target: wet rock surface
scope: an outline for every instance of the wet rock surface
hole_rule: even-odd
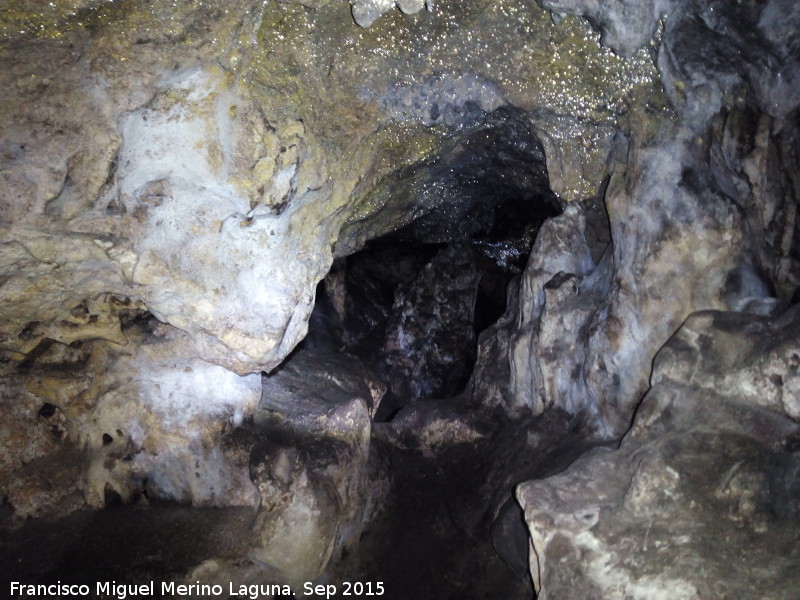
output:
[[[262,398],[254,418],[253,434],[255,438],[250,455],[250,476],[262,496],[256,528],[260,543],[250,554],[261,563],[275,569],[281,579],[297,589],[321,575],[331,559],[353,549],[374,505],[385,488],[385,481],[369,468],[371,444],[371,416],[377,409],[386,387],[354,358],[312,343],[299,349],[279,372],[264,377]]]
[[[167,5],[95,3],[36,7],[15,1],[2,20],[6,119],[3,141],[4,302],[3,347],[17,361],[42,339],[92,339],[100,333],[97,328],[64,329],[69,310],[104,293],[143,302],[155,316],[190,334],[185,353],[245,374],[275,367],[305,335],[315,285],[330,268],[330,244],[342,237],[338,233],[375,182],[446,147],[453,132],[429,128],[447,111],[432,80],[455,81],[452,104],[464,108],[464,115],[446,119],[450,128],[492,112],[532,74],[506,74],[502,83],[480,57],[489,53],[489,43],[466,34],[475,27],[487,28],[497,46],[513,38],[517,23],[490,2],[461,14],[461,3],[439,4],[436,13],[417,16],[413,32],[384,19],[369,30],[357,29],[343,3],[260,3],[243,0],[222,8],[212,1],[174,11]],[[610,61],[591,68],[615,73],[613,88],[637,85],[634,72],[648,66]],[[543,31],[541,55],[556,43],[540,10],[528,24]],[[580,82],[580,102],[591,107],[597,78]],[[474,65],[452,65],[464,43],[475,49]],[[414,98],[422,109],[398,116],[396,106]],[[582,26],[573,23],[565,34],[575,39]],[[529,111],[538,103],[519,99],[516,103]],[[552,91],[536,80],[542,100]],[[114,336],[113,318],[103,335]],[[571,60],[587,60],[587,53],[575,53]],[[398,77],[403,70],[415,74],[411,80]],[[473,100],[460,98],[464,85]],[[551,136],[549,148],[561,143]]]
[[[406,402],[424,398],[453,396],[463,390],[475,360],[474,312],[480,276],[469,246],[451,245],[437,253],[408,287],[397,289],[381,352],[383,357],[381,373],[389,384],[393,396]]]
[[[343,227],[336,250],[340,254],[351,254],[367,241],[388,234],[400,240],[431,244],[470,240],[485,247],[504,242],[510,247],[517,246],[517,258],[528,255],[536,227],[544,220],[561,212],[561,202],[550,189],[543,146],[532,127],[529,116],[519,108],[501,107],[487,114],[479,109],[462,116],[458,134],[429,159],[397,171],[382,181],[362,200],[353,217]]]

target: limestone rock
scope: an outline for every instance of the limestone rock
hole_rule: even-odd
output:
[[[594,25],[602,30],[602,39],[603,44],[626,56],[632,55],[639,49],[647,44],[654,36],[665,13],[669,14],[670,10],[678,3],[673,0],[648,0],[643,2],[634,0],[602,0],[591,2],[583,0],[539,0],[540,4],[557,15],[579,14],[585,17]]]
[[[133,303],[99,299],[72,312],[76,326],[63,328],[72,334],[86,321],[88,328],[115,330],[122,342],[76,340],[72,344],[50,341],[40,342],[21,367],[6,374],[4,399],[8,404],[8,424],[15,432],[4,437],[3,492],[17,519],[41,512],[37,505],[43,502],[53,517],[83,507],[84,503],[96,508],[119,503],[134,503],[146,497],[201,506],[254,505],[256,498],[246,467],[222,442],[226,433],[254,411],[260,394],[260,375],[243,377],[212,363],[185,357],[183,351],[188,344],[187,334],[158,321]],[[60,497],[69,498],[69,506],[58,506]],[[94,318],[97,314],[107,315],[107,322]],[[73,493],[84,500],[73,501]]]
[[[422,398],[445,397],[461,391],[469,376],[474,359],[475,333],[473,327],[475,299],[478,291],[478,274],[470,248],[459,245],[450,245],[439,253],[425,266],[412,284],[397,292],[382,351],[384,367],[382,375],[394,395],[402,404]]]
[[[214,1],[178,6],[142,4],[121,12],[106,3],[49,7],[26,20],[24,6],[3,13],[3,90],[7,124],[1,143],[4,186],[0,193],[3,210],[3,349],[19,361],[42,339],[120,339],[117,331],[98,327],[108,315],[96,313],[94,327],[61,328],[73,308],[107,294],[143,302],[155,316],[191,334],[186,353],[244,374],[274,368],[303,337],[313,301],[313,289],[330,264],[329,246],[350,214],[358,212],[363,189],[396,169],[418,161],[450,134],[427,128],[440,122],[453,126],[502,104],[511,94],[529,110],[564,90],[564,81],[523,100],[518,82],[534,79],[514,62],[502,77],[482,66],[491,47],[447,26],[458,11],[437,22],[416,22],[417,34],[401,33],[402,54],[383,53],[383,38],[355,34],[334,3],[314,2],[312,11],[295,3],[262,4],[241,0],[222,8]],[[392,75],[429,58],[436,40],[449,39],[447,47],[475,46],[477,61],[453,74],[422,74],[403,85]],[[582,104],[595,106],[594,96],[620,96],[599,87],[632,84],[637,65],[597,64],[588,70],[631,71],[631,75],[580,81]],[[494,46],[505,48],[519,26],[498,13],[486,24]],[[526,16],[527,25],[543,31],[541,56],[552,55],[553,37],[541,12]],[[429,50],[409,51],[412,39],[426,39]],[[568,61],[583,61],[594,52],[575,52]],[[403,1],[401,9],[413,12],[421,3]],[[402,113],[403,126],[382,128]],[[277,265],[291,260],[291,278]],[[362,153],[365,143],[384,150]],[[561,68],[553,63],[544,69],[552,74]],[[318,57],[331,56],[330,70]],[[78,9],[86,11],[83,20],[74,18]],[[561,143],[551,136],[554,154]],[[585,42],[600,52],[596,40]],[[536,71],[537,87],[545,82]]]
[[[737,398],[755,406],[760,406],[800,421],[800,381],[797,374],[800,363],[800,345],[798,341],[798,308],[794,307],[778,317],[771,318],[748,314],[703,312],[694,314],[686,321],[664,349],[659,352],[657,368],[652,377],[653,386],[665,380],[681,381],[688,385],[715,392],[720,395]]]
[[[397,122],[421,121],[425,126],[444,125],[451,127],[468,126],[480,120],[484,113],[491,113],[498,108],[507,104],[502,91],[492,80],[480,77],[474,74],[455,76],[448,74],[437,74],[417,84],[395,86],[379,98],[382,111]]]
[[[105,505],[106,489],[112,490],[125,502],[133,501],[144,492],[150,498],[203,506],[254,506],[257,502],[255,490],[250,481],[246,465],[222,444],[223,437],[255,410],[261,392],[260,375],[240,376],[221,367],[201,360],[184,358],[181,351],[187,343],[188,335],[169,326],[158,324],[146,343],[131,345],[130,351],[114,353],[104,375],[100,376],[92,408],[75,418],[86,445],[86,498],[90,506],[99,507]]]
[[[759,372],[762,387],[770,386],[770,370],[761,370],[761,361],[787,354],[790,361],[797,348],[798,311],[774,319],[727,313],[702,313],[693,316],[656,357],[652,387],[637,413],[636,422],[618,450],[599,449],[586,454],[561,475],[520,485],[517,496],[524,508],[531,535],[531,571],[541,598],[659,598],[738,597],[758,589],[759,596],[790,599],[800,584],[796,568],[800,522],[797,439],[800,434],[796,416],[779,404],[764,408],[755,400],[754,373]],[[796,386],[797,368],[786,364],[784,386]],[[750,350],[757,348],[772,348],[763,359]],[[774,345],[777,330],[785,331]],[[729,385],[715,385],[720,379]]]
[[[475,414],[474,407],[466,406],[464,397],[457,397],[452,399],[431,401],[423,400],[401,408],[388,424],[382,427],[377,433],[381,438],[390,441],[394,447],[422,452],[423,457],[433,458],[440,452],[462,445],[473,445],[491,436],[491,429],[484,414]]]
[[[526,244],[499,244],[492,234],[513,202],[572,200],[564,214],[546,222],[500,322],[481,337],[471,392],[441,404],[425,402],[404,409],[378,434],[401,455],[424,454],[433,479],[441,456],[458,455],[467,467],[488,451],[465,484],[456,472],[440,482],[433,496],[443,513],[426,523],[474,532],[494,520],[512,482],[543,474],[537,463],[566,433],[616,441],[625,431],[647,388],[656,351],[695,310],[728,309],[737,314],[695,314],[659,356],[651,390],[622,449],[595,451],[562,475],[520,488],[537,554],[542,597],[644,596],[667,586],[672,595],[719,597],[745,590],[744,578],[772,587],[778,598],[799,587],[790,565],[797,563],[797,365],[795,312],[775,321],[797,293],[800,271],[798,201],[798,17],[791,0],[731,3],[679,0],[541,0],[555,18],[528,0],[445,2],[423,16],[407,16],[433,4],[419,0],[330,0],[41,3],[12,0],[0,16],[0,362],[3,410],[0,496],[19,518],[156,498],[185,504],[257,508],[256,546],[241,574],[252,581],[259,567],[298,581],[316,577],[357,541],[386,484],[375,471],[370,437],[385,387],[363,365],[310,338],[302,348],[318,285],[332,263],[381,234],[431,244],[469,243],[491,261],[525,261]],[[421,370],[430,381],[467,373],[450,361],[475,334],[462,320],[482,283],[469,263],[457,281],[464,296],[453,304],[431,275],[398,294],[398,312],[417,313],[417,356],[431,357],[450,332],[425,295],[445,297],[458,323],[458,337],[428,371],[407,365],[406,320],[395,316],[388,341],[402,376]],[[508,416],[536,421],[538,429],[490,427]],[[480,488],[481,507],[449,495],[456,488]],[[437,273],[462,262],[452,246],[435,260]],[[362,322],[388,323],[391,311],[371,305]],[[602,564],[616,547],[626,553],[610,576]],[[729,574],[734,547],[745,556],[740,573]],[[343,316],[341,288],[332,283],[329,298]]]
[[[15,83],[3,93],[22,94],[26,101],[6,104],[15,125],[4,132],[4,157],[9,158],[4,204],[17,196],[13,210],[4,211],[3,267],[10,272],[3,298],[15,308],[3,316],[4,349],[24,353],[30,349],[17,336],[29,321],[41,323],[36,338],[64,339],[57,326],[75,306],[106,294],[143,299],[163,318],[194,332],[199,354],[245,372],[253,368],[251,359],[261,352],[231,330],[202,333],[196,327],[212,313],[226,309],[189,298],[202,280],[165,256],[154,261],[152,252],[167,251],[171,234],[185,252],[187,234],[202,248],[200,228],[211,227],[215,239],[233,203],[244,216],[251,210],[247,189],[234,191],[244,157],[263,149],[263,142],[253,143],[236,123],[251,131],[254,122],[243,101],[240,114],[236,110],[237,95],[217,70],[196,66],[201,57],[191,43],[175,54],[169,67],[154,58],[171,42],[160,37],[173,23],[165,19],[150,30],[155,39],[141,39],[134,54],[127,38],[113,46],[118,27],[158,15],[136,10],[121,16],[94,7],[86,10],[103,25],[88,54],[78,50],[88,44],[88,31],[64,23],[64,44],[49,43],[53,51],[48,62],[26,61],[23,54],[4,53],[9,78],[24,79],[23,70],[44,83],[20,90]],[[185,212],[187,194],[200,200],[203,190],[208,190],[207,200],[218,205],[225,215],[209,212],[192,226]],[[211,6],[187,9],[186,23],[208,20]],[[72,339],[91,339],[98,336],[98,327],[72,331]],[[151,299],[152,284],[159,287],[171,279],[172,293]],[[216,33],[230,36],[232,21],[221,19]],[[238,358],[225,359],[227,343],[240,346]],[[131,80],[139,81],[133,94],[127,88]],[[196,307],[207,316],[190,315]],[[123,59],[110,65],[111,54]],[[120,68],[129,51],[132,59]],[[184,71],[182,60],[193,65]],[[185,144],[174,143],[186,134]],[[73,125],[82,120],[87,127]]]
[[[362,27],[370,27],[377,19],[394,6],[395,0],[356,0],[353,4],[353,17],[357,24]]]
[[[335,490],[328,488],[325,481],[315,481],[307,470],[282,454],[272,455],[272,460],[288,462],[285,466],[277,465],[278,470],[285,469],[285,475],[274,474],[272,470],[263,473],[254,465],[253,479],[261,494],[262,502],[258,518],[255,525],[257,541],[250,553],[250,557],[278,573],[279,578],[298,589],[302,583],[319,577],[331,558],[337,538],[340,517]]]
[[[562,216],[545,223],[538,235],[524,277],[520,295],[520,303],[513,343],[510,348],[511,380],[514,387],[513,401],[533,407],[538,414],[556,398],[567,401],[574,395],[567,388],[581,360],[580,351],[571,344],[582,337],[580,330],[575,330],[585,318],[568,321],[566,315],[582,314],[586,309],[575,300],[579,290],[577,279],[588,275],[592,268],[592,259],[583,236],[585,221],[582,210],[578,204],[569,204]],[[538,344],[542,346],[533,352],[540,359],[532,363],[527,358]],[[567,405],[562,407],[574,413],[578,407]],[[536,323],[536,327],[525,327],[526,323]]]
[[[797,37],[783,33],[796,29],[800,17],[791,2],[782,0],[753,4],[720,5],[712,1],[688,2],[681,0],[650,0],[646,2],[607,0],[596,1],[576,0],[541,0],[541,5],[557,14],[581,14],[602,31],[602,43],[629,57],[656,37],[659,26],[664,23],[663,37],[659,53],[659,68],[668,94],[675,105],[705,119],[717,112],[727,96],[741,93],[742,83],[748,83],[760,108],[772,116],[783,118],[790,114],[800,99],[797,82],[800,75]]]
[[[573,123],[567,134],[548,135],[548,153],[557,154],[570,143],[584,150],[579,164],[603,164],[605,151],[574,124],[573,112],[607,133],[629,90],[653,84],[653,66],[619,60],[601,48],[584,23],[567,21],[555,32],[545,12],[520,1],[513,14],[488,10],[495,3],[482,0],[480,25],[455,2],[420,18],[402,18],[411,29],[400,31],[386,18],[364,31],[353,24],[346,3],[319,1],[265,3],[239,0],[226,3],[76,2],[41,5],[14,1],[0,16],[0,98],[5,126],[0,137],[0,348],[4,380],[3,401],[12,407],[4,451],[3,490],[17,477],[29,483],[43,480],[18,468],[66,451],[36,413],[45,403],[52,406],[69,443],[85,449],[85,475],[69,483],[65,498],[82,491],[91,506],[104,506],[107,496],[130,502],[143,494],[195,504],[252,503],[256,496],[240,457],[243,450],[217,445],[253,408],[262,369],[275,368],[305,335],[316,285],[330,266],[332,242],[351,243],[343,223],[357,220],[372,187],[399,169],[419,164],[439,148],[460,147],[456,134],[504,104],[519,104],[516,118],[499,118],[495,141],[514,129],[519,152],[507,157],[498,187],[523,163],[531,167],[525,190],[542,189],[543,150],[531,142],[533,129],[546,127],[552,110]],[[593,187],[594,173],[569,167],[571,152],[561,155],[560,189]],[[554,49],[566,39],[572,50],[557,60]],[[139,327],[145,310],[163,323]],[[515,59],[498,62],[491,57],[510,48]],[[413,13],[421,3],[407,1],[399,9]],[[375,232],[398,226],[401,219],[389,219]],[[38,510],[19,501],[20,517]],[[574,65],[572,76],[562,78],[563,66]],[[498,173],[484,162],[482,173]],[[405,218],[408,205],[395,210]]]
[[[379,482],[368,481],[368,466],[370,453],[371,411],[376,410],[383,390],[378,390],[368,372],[355,358],[312,345],[296,352],[276,374],[265,376],[261,401],[255,416],[255,442],[250,457],[250,473],[261,497],[256,533],[259,541],[251,552],[252,558],[277,570],[293,585],[298,586],[319,576],[332,558],[351,548],[358,540]]]
[[[400,238],[431,244],[470,239],[488,242],[496,241],[500,231],[517,230],[515,237],[524,238],[524,226],[560,213],[560,201],[549,188],[544,150],[525,111],[508,107],[501,107],[488,114],[478,111],[462,123],[463,131],[441,146],[434,155],[398,171],[386,178],[361,200],[342,229],[336,251],[339,256],[358,251],[367,240],[391,233]],[[440,114],[446,115],[445,98],[438,98]]]
[[[676,11],[674,19],[668,19],[659,58],[659,66],[667,93],[676,106],[686,106],[687,112],[708,115],[715,113],[728,96],[742,94],[743,83],[749,87],[755,104],[767,114],[779,118],[787,117],[800,103],[798,84],[800,74],[799,43],[796,37],[783,35],[784,28],[796,28],[800,20],[796,7],[782,0],[774,0],[764,4],[720,6],[713,2],[699,2],[689,11]]]
[[[365,28],[369,27],[379,18],[395,5],[395,0],[352,0],[353,7],[352,11],[355,22],[360,26]],[[433,3],[432,0],[396,0],[397,7],[407,14],[414,14],[422,10],[427,5],[430,9]]]
[[[414,14],[424,9],[427,3],[432,5],[432,2],[429,3],[427,0],[397,0],[397,5],[404,13],[409,14]]]
[[[4,407],[7,417],[2,428],[4,443],[0,475],[0,492],[6,505],[13,508],[14,524],[20,524],[30,518],[40,517],[55,518],[68,514],[84,506],[84,459],[74,431],[69,425],[62,411],[49,404],[41,405],[20,402],[14,397],[10,405],[5,397]]]
[[[710,22],[719,35],[692,34],[692,44],[682,42],[677,27],[667,26],[662,42],[661,57],[673,51],[684,57],[676,63],[658,62],[667,85],[687,69],[707,82],[696,89],[707,96],[671,98],[681,117],[666,110],[659,118],[643,117],[651,110],[639,105],[628,114],[626,137],[618,136],[609,158],[609,184],[603,189],[611,243],[605,256],[599,248],[591,252],[590,260],[560,268],[562,257],[587,256],[586,228],[582,223],[560,224],[558,217],[545,224],[519,290],[520,310],[499,335],[504,342],[496,350],[507,353],[511,374],[511,406],[540,410],[558,405],[595,423],[600,437],[617,437],[625,431],[635,406],[646,391],[652,356],[692,311],[725,308],[772,314],[780,312],[797,286],[798,261],[791,247],[796,235],[796,187],[787,161],[793,160],[797,126],[795,117],[783,118],[798,106],[795,98],[775,91],[783,107],[777,112],[764,104],[765,98],[750,76],[740,77],[739,68],[727,59],[741,50],[743,32],[726,24],[733,17],[728,13],[712,18],[715,8],[701,4],[674,17],[697,24]],[[766,60],[763,53],[774,54],[778,65],[794,65],[793,39],[767,44],[757,32],[751,60]],[[550,237],[568,226],[572,240],[566,252]],[[731,94],[733,90],[752,90],[754,106]],[[740,15],[746,23],[762,17],[762,7]],[[641,20],[633,19],[626,26],[643,27]],[[704,45],[713,43],[715,50],[707,53]],[[547,303],[560,305],[548,312]],[[488,387],[477,380],[477,390]],[[574,10],[587,5],[575,2]]]

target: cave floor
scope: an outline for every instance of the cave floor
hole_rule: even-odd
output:
[[[527,533],[520,509],[513,497],[515,484],[533,478],[543,477],[562,470],[589,447],[577,432],[568,432],[565,421],[557,415],[502,422],[482,440],[445,447],[434,455],[381,442],[381,425],[377,426],[377,442],[372,447],[389,463],[392,483],[384,511],[373,520],[363,534],[357,551],[332,568],[334,581],[383,581],[387,600],[438,599],[474,600],[503,598],[507,600],[530,599],[534,597],[527,561]],[[501,548],[502,559],[496,545],[513,546],[513,540],[507,535],[493,538],[492,529],[498,513],[509,504],[517,541],[523,544],[521,554],[518,548]],[[541,451],[531,452],[530,441],[533,437]]]
[[[28,584],[62,582],[94,586],[95,582],[144,583],[151,580],[172,579],[210,557],[234,559],[245,556],[250,546],[254,512],[248,508],[202,508],[182,506],[119,506],[96,511],[84,510],[55,521],[31,520],[19,529],[4,531],[0,541],[0,580],[6,591],[11,580]]]
[[[383,424],[375,425],[371,452],[382,469],[387,469],[391,483],[382,506],[366,528],[357,546],[332,563],[323,579],[327,582],[382,582],[386,600],[439,599],[478,600],[492,598],[518,600],[534,598],[527,566],[527,535],[521,513],[513,498],[515,484],[561,471],[588,447],[577,432],[569,432],[563,420],[556,416],[493,424],[493,428],[482,440],[445,447],[433,454],[388,442]],[[140,583],[152,580],[179,581],[206,559],[225,560],[234,565],[248,563],[247,555],[253,544],[254,512],[249,508],[201,508],[185,506],[150,504],[81,511],[55,521],[33,519],[17,530],[4,523],[0,544],[0,579],[5,587],[13,580],[28,583],[52,583],[57,581],[94,586],[96,582]],[[497,544],[510,544],[508,537],[492,538],[492,525],[503,505],[511,505],[524,551],[505,548],[503,559],[498,555]],[[540,451],[532,450],[530,439],[534,438]]]

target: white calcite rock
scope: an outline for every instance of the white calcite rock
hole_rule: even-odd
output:
[[[305,334],[316,283],[325,273],[331,257],[327,247],[333,228],[315,226],[302,213],[302,204],[330,196],[315,167],[304,171],[306,133],[302,122],[290,120],[276,127],[267,124],[249,99],[232,88],[222,69],[198,67],[174,75],[161,82],[151,102],[121,118],[120,131],[109,150],[107,181],[89,207],[69,205],[69,189],[57,190],[77,176],[74,171],[38,171],[32,163],[19,160],[12,169],[21,169],[19,178],[35,176],[40,183],[30,190],[31,199],[56,198],[42,206],[29,206],[6,213],[6,241],[0,247],[6,282],[2,295],[8,307],[1,324],[5,349],[27,354],[43,337],[69,344],[76,340],[101,338],[124,344],[118,324],[99,312],[90,323],[78,323],[69,313],[78,305],[109,294],[142,302],[155,316],[191,334],[184,354],[209,360],[241,374],[274,368]],[[57,210],[63,220],[70,210],[70,219],[47,225],[37,213]],[[298,184],[315,190],[304,195],[297,193]],[[101,136],[92,142],[101,146],[112,143]],[[49,181],[53,172],[63,183]],[[16,194],[26,192],[16,184]],[[27,327],[30,335],[19,335]]]
[[[360,26],[366,28],[370,27],[376,20],[391,9],[396,5],[402,11],[407,14],[415,14],[427,7],[432,10],[433,4],[432,0],[353,0],[352,12],[355,22]]]
[[[355,358],[336,350],[314,348],[312,344],[297,351],[278,373],[264,377],[263,394],[254,418],[256,441],[250,453],[250,474],[261,496],[256,528],[257,542],[250,555],[259,562],[277,570],[284,579],[297,586],[320,576],[332,557],[351,550],[357,545],[371,506],[385,484],[368,470],[371,433],[371,411],[376,409],[380,396],[375,397],[370,374]]]
[[[407,14],[415,14],[419,12],[425,8],[426,4],[426,0],[396,0],[397,5],[400,10]]]
[[[199,345],[198,355],[243,373],[273,368],[305,334],[307,317],[312,306],[314,285],[325,271],[325,229],[303,233],[297,229],[295,197],[303,132],[302,123],[281,132],[286,144],[284,152],[267,147],[263,139],[251,144],[249,127],[254,127],[270,142],[265,123],[253,123],[253,112],[247,113],[247,101],[226,86],[224,72],[214,69],[185,72],[166,85],[151,105],[128,115],[123,122],[117,177],[119,198],[126,212],[142,223],[142,233],[116,255],[135,289],[147,290],[139,295],[156,317],[188,332]],[[252,172],[243,172],[241,165],[249,156],[256,162]],[[266,189],[260,197],[247,193],[259,188]]]
[[[182,356],[182,350],[190,340],[186,333],[165,325],[159,325],[155,336],[149,342],[134,346],[112,360],[101,380],[94,408],[76,419],[86,446],[85,496],[89,506],[100,507],[106,503],[107,490],[112,490],[124,501],[130,501],[145,491],[149,497],[201,506],[258,505],[257,493],[250,481],[246,462],[239,461],[220,440],[224,434],[242,423],[243,419],[254,411],[261,394],[261,375],[240,376],[212,363]]]
[[[395,6],[395,0],[356,0],[353,4],[353,17],[357,24],[362,27],[369,27],[381,16]]]

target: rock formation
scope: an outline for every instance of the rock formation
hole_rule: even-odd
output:
[[[790,0],[715,2],[708,0],[475,0],[307,0],[195,2],[84,0],[48,3],[10,0],[0,14],[0,468],[2,582],[94,581],[281,582],[300,592],[305,582],[384,581],[387,597],[623,598],[794,597],[800,536],[798,287],[800,283],[800,9]],[[110,530],[129,532],[130,546],[79,558],[69,549],[87,541],[106,549]],[[150,540],[160,527],[176,536],[156,552]]]
[[[521,485],[518,492],[532,535],[531,567],[541,598],[606,598],[729,597],[750,590],[765,597],[790,598],[796,593],[798,580],[793,568],[798,559],[798,434],[796,395],[790,388],[797,386],[797,309],[793,309],[776,318],[728,312],[703,311],[693,314],[657,355],[650,389],[637,412],[635,424],[618,450],[603,449],[586,454],[561,475]]]

